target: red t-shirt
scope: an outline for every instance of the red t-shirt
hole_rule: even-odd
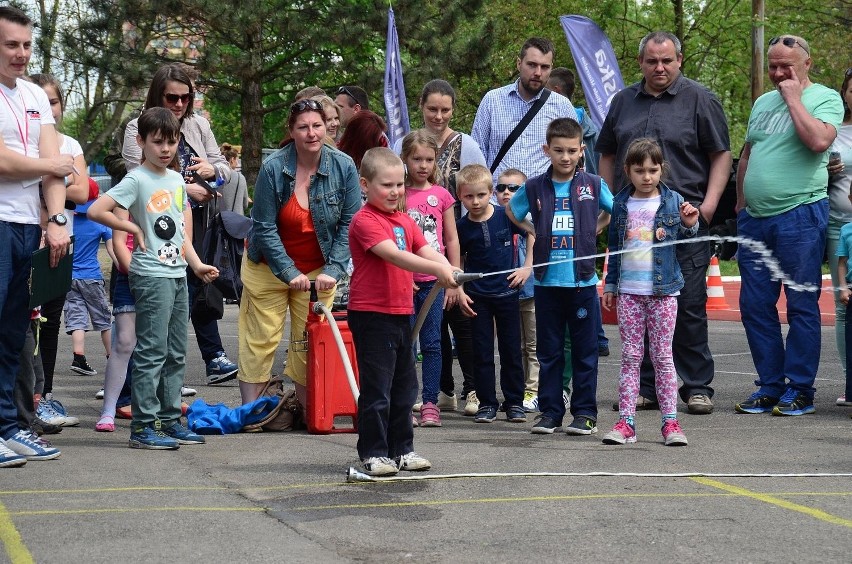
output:
[[[371,205],[367,204],[354,215],[349,228],[349,241],[354,270],[351,278],[348,309],[359,311],[368,311],[392,314],[413,314],[413,273],[398,267],[384,260],[369,249],[386,240],[394,241],[398,248],[414,253],[428,244],[419,228],[409,216],[402,212],[386,213]]]

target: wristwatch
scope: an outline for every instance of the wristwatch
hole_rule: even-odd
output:
[[[61,213],[48,217],[48,222],[53,222],[60,226],[65,226],[68,222],[67,218],[64,214]]]

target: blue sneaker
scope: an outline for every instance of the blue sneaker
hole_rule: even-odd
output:
[[[5,442],[0,438],[0,468],[11,467],[17,467],[25,465],[27,462],[26,456],[18,454],[6,446]]]
[[[169,437],[173,438],[180,444],[203,444],[206,442],[204,437],[195,433],[178,423],[174,423],[172,426],[162,428],[162,432]]]
[[[175,450],[179,448],[179,444],[177,440],[166,435],[160,428],[154,428],[146,425],[145,427],[132,429],[129,444],[130,448],[161,450]],[[155,425],[159,427],[159,421]]]
[[[478,423],[492,423],[496,419],[497,415],[497,409],[492,406],[481,406],[478,410],[473,420]]]
[[[772,415],[779,416],[796,416],[815,413],[815,408],[813,404],[813,399],[801,392],[789,387],[772,411]]]
[[[526,413],[523,407],[515,405],[511,405],[506,407],[506,417],[507,421],[516,423],[523,422],[527,421]]]
[[[207,379],[207,385],[213,385],[225,382],[236,378],[238,370],[238,366],[229,359],[223,351],[219,351],[214,359],[207,363],[206,369]]]
[[[769,396],[759,391],[756,391],[746,400],[735,405],[735,411],[741,413],[757,414],[762,413],[771,412],[780,399],[778,398]]]
[[[28,430],[20,430],[12,437],[5,440],[6,446],[19,455],[23,455],[28,460],[49,460],[58,458],[62,453],[56,448],[51,446],[49,442],[39,439],[35,434]]]

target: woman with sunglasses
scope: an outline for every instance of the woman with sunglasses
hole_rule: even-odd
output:
[[[192,232],[194,249],[200,254],[204,234],[218,206],[207,206],[214,196],[213,186],[220,186],[230,179],[232,171],[221,151],[208,121],[203,117],[194,113],[195,88],[195,72],[193,68],[182,63],[172,63],[160,67],[153,76],[143,108],[163,107],[171,111],[181,124],[177,158],[177,165],[186,182],[185,188],[191,204],[193,220]],[[207,385],[217,384],[234,379],[238,368],[226,355],[219,332],[216,316],[194,298],[203,284],[189,269],[187,275],[191,308],[191,317],[201,355],[206,365]],[[127,123],[122,152],[128,172],[141,164],[142,151],[136,140],[138,132],[138,118]],[[185,389],[184,393],[189,396],[192,389]]]
[[[291,328],[285,373],[295,384],[297,397],[304,407],[306,391],[306,355],[303,342],[311,284],[315,284],[319,300],[330,308],[337,282],[343,276],[350,257],[348,235],[350,220],[361,204],[358,173],[352,158],[324,143],[326,128],[323,107],[317,100],[305,99],[291,105],[288,126],[290,137],[284,146],[263,161],[255,186],[252,223],[241,271],[244,286],[238,323],[240,392],[243,404],[256,400],[270,379],[275,353],[283,334],[286,315],[289,310]]]
[[[472,164],[488,165],[476,141],[467,134],[455,131],[449,126],[455,108],[456,96],[453,88],[446,80],[434,79],[424,85],[419,100],[425,130],[434,136],[439,147],[436,162],[436,184],[444,187],[456,197],[455,175],[462,167]],[[464,412],[468,416],[476,415],[479,405],[473,387],[473,358],[469,319],[462,314],[457,305],[444,312],[442,324],[442,366],[440,392],[437,405],[439,409],[456,409],[458,401],[454,393],[455,385],[452,372],[453,347],[450,335],[450,328],[455,339],[456,353],[464,379],[461,396],[467,401]],[[456,219],[460,218],[463,212],[460,202],[456,202],[454,208]],[[392,147],[397,154],[401,153],[402,143],[401,139]]]

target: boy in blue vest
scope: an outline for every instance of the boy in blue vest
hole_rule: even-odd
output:
[[[606,225],[614,198],[605,182],[598,176],[576,169],[584,150],[582,127],[571,118],[560,118],[551,122],[547,129],[544,150],[551,158],[551,165],[545,173],[529,180],[518,191],[507,208],[508,216],[517,224],[534,230],[533,264],[539,265],[556,261],[557,263],[534,268],[535,286],[534,290],[539,364],[539,408],[542,415],[531,431],[536,434],[550,434],[561,429],[566,409],[562,397],[562,377],[565,361],[563,349],[567,328],[573,347],[571,360],[574,376],[570,410],[574,421],[564,430],[570,435],[589,435],[596,432],[597,407],[596,396],[598,361],[597,326],[599,313],[595,261],[596,247],[597,234]],[[525,217],[529,213],[532,219],[532,227],[515,219]]]

